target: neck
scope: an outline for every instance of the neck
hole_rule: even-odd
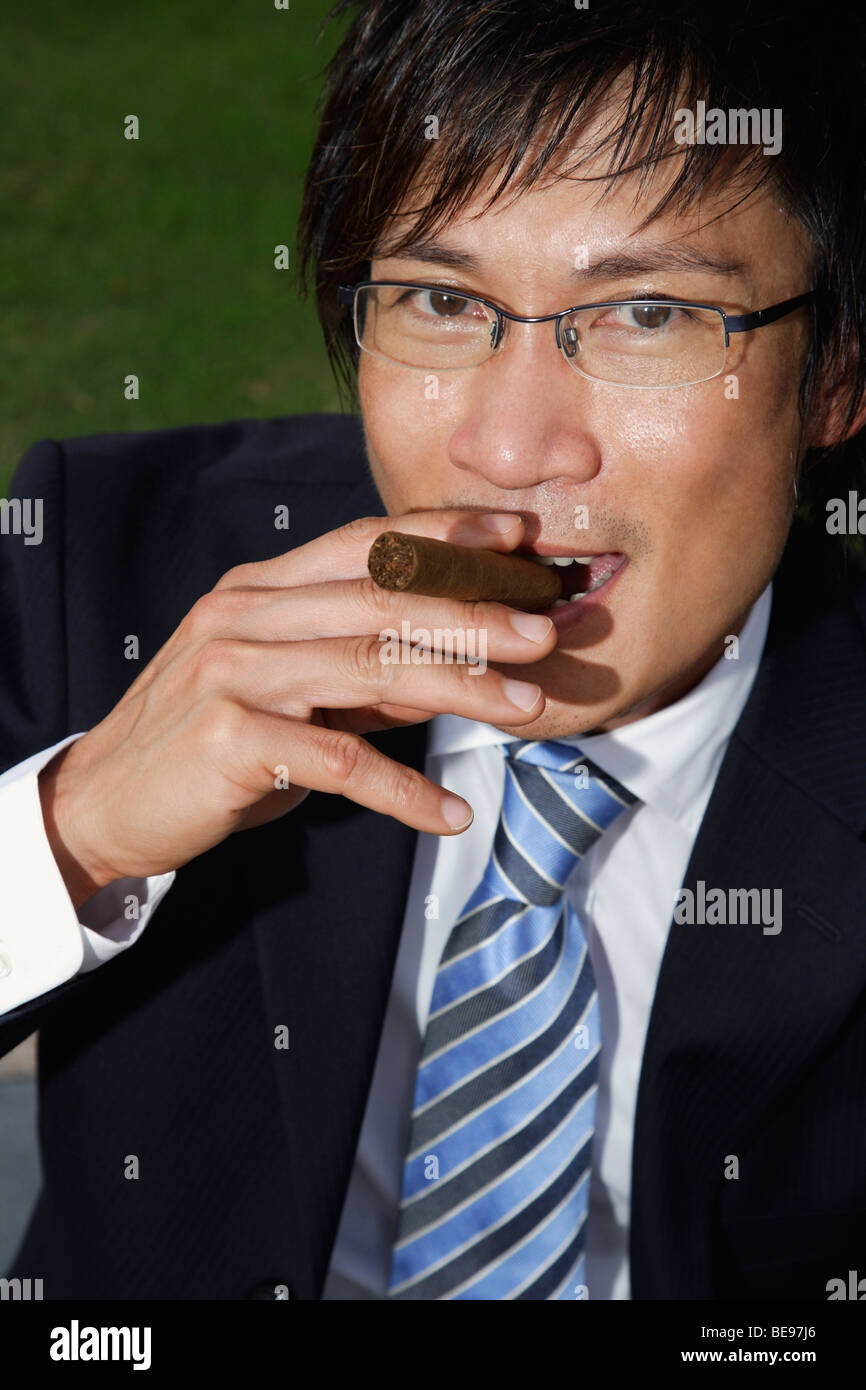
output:
[[[700,683],[724,653],[725,643],[729,635],[739,635],[749,610],[743,612],[732,626],[730,633],[714,642],[692,666],[656,691],[650,696],[614,717],[585,732],[591,735],[606,733],[638,721],[680,700]]]

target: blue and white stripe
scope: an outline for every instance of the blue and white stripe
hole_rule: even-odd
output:
[[[597,993],[583,929],[562,890],[576,863],[635,798],[572,746],[552,742],[518,741],[504,746],[506,770],[503,804],[486,872],[451,931],[439,965],[418,1069],[389,1294],[396,1299],[557,1299],[573,1297],[573,1286],[584,1283],[585,1233],[601,1037]]]

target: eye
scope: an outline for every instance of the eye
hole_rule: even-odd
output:
[[[405,288],[393,302],[391,307],[401,308],[419,318],[449,320],[478,316],[482,319],[486,317],[481,305],[477,304],[473,299],[455,292],[446,287],[432,288]]]
[[[467,299],[444,291],[431,291],[422,293],[422,302],[426,300],[426,306],[438,317],[452,317],[457,316],[464,310],[468,303]]]
[[[670,306],[658,304],[633,305],[630,312],[635,323],[640,327],[650,329],[661,327],[667,324],[673,312]]]
[[[651,331],[671,327],[684,316],[684,311],[671,304],[647,302],[608,307],[594,326],[599,327],[618,327]]]

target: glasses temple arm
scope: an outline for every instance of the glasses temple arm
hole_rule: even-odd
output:
[[[814,299],[816,291],[811,290],[763,310],[740,316],[725,316],[725,325],[727,333],[735,333],[747,331],[772,323],[804,304]]]

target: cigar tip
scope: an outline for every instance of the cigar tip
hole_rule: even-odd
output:
[[[404,589],[411,581],[416,562],[411,538],[398,532],[391,531],[382,533],[373,543],[368,554],[368,570],[374,581],[382,587],[393,590]]]

